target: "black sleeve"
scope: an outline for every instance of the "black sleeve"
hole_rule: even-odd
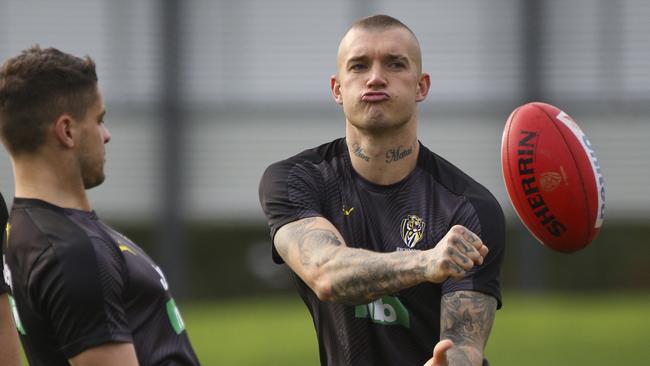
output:
[[[6,282],[4,278],[4,253],[5,243],[4,239],[6,231],[6,227],[8,220],[8,212],[6,204],[1,193],[0,196],[0,236],[1,250],[2,260],[0,260],[0,271],[3,275],[0,276],[0,295],[9,291],[9,287]]]
[[[314,163],[307,161],[298,162],[294,158],[271,165],[264,173],[259,186],[259,195],[262,208],[267,218],[272,241],[279,228],[288,223],[308,217],[322,216],[322,207],[319,192],[323,192],[321,175]],[[276,263],[283,263],[273,244],[273,258]]]
[[[48,317],[60,346],[61,351],[68,359],[88,349],[110,342],[133,342],[125,313],[122,294],[125,290],[125,281],[122,275],[124,268],[119,252],[101,239],[78,234],[73,241],[52,245],[34,265],[28,281],[29,295],[30,300],[41,314]]]
[[[505,241],[505,220],[500,206],[490,193],[479,196],[469,197],[456,213],[453,224],[458,224],[464,226],[479,236],[485,245],[490,249],[483,263],[469,271],[463,279],[459,280],[450,279],[444,282],[442,290],[443,294],[455,291],[469,290],[481,292],[494,297],[497,301],[497,309],[502,306],[500,283],[500,270],[504,255]]]
[[[6,204],[2,195],[1,193],[0,195],[0,224],[3,230],[4,230],[5,227],[8,221],[8,212]]]

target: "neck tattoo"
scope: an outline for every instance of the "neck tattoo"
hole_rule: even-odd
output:
[[[385,162],[387,163],[391,163],[396,162],[403,159],[407,156],[413,153],[413,147],[409,147],[408,149],[404,149],[402,145],[401,145],[395,149],[389,149],[386,153],[386,158]]]
[[[370,160],[369,156],[366,155],[363,149],[359,144],[355,143],[352,145],[353,149],[353,153],[358,157],[363,160],[367,162]]]

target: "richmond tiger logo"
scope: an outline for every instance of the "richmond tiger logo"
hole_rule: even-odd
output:
[[[425,222],[419,217],[415,215],[408,215],[402,219],[401,224],[401,235],[403,240],[408,247],[412,248],[423,238],[425,226]]]

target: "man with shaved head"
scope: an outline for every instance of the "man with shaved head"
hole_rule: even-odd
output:
[[[329,80],[334,100],[342,106],[346,122],[345,136],[271,165],[264,174],[260,186],[260,200],[271,230],[273,259],[290,267],[295,275],[298,291],[312,315],[317,334],[322,365],[487,365],[484,351],[497,308],[501,305],[499,273],[504,251],[505,224],[500,206],[487,190],[453,165],[422,145],[417,138],[418,111],[417,104],[425,99],[430,87],[430,76],[422,71],[420,46],[413,32],[397,19],[384,15],[377,15],[356,21],[343,37],[338,50],[337,73]]]

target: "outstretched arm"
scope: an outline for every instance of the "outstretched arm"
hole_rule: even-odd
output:
[[[274,239],[274,244],[281,257],[292,269],[315,293],[322,300],[356,305],[370,302],[385,295],[391,294],[426,281],[440,283],[450,277],[460,278],[475,265],[481,263],[488,250],[477,236],[462,226],[454,226],[435,248],[426,251],[379,253],[357,248],[349,248],[336,228],[327,220],[321,217],[313,217],[299,220],[285,225],[279,229]]]

